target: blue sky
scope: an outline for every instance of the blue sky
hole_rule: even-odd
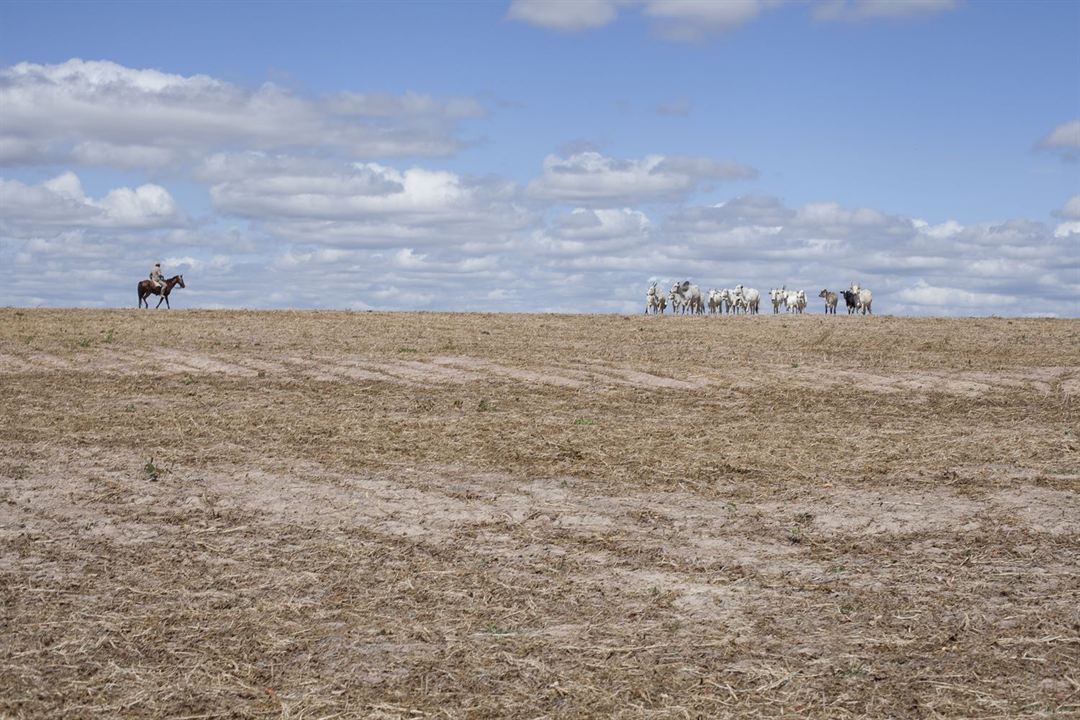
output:
[[[856,279],[875,288],[877,309],[900,314],[1080,314],[1080,3],[923,0],[820,3],[534,0],[511,3],[4,3],[0,13],[0,305],[127,305],[133,282],[158,258],[192,285],[181,305],[593,311],[637,311],[649,282],[690,278],[704,287],[834,287]],[[86,286],[52,294],[53,280],[83,271]],[[277,288],[270,296],[247,289],[262,277]],[[341,289],[329,298],[322,290],[328,280]]]

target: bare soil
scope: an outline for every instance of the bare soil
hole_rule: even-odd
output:
[[[771,316],[728,318],[238,311],[51,311],[0,309],[0,717],[324,718],[1080,717],[1080,322],[1067,320],[927,319]]]

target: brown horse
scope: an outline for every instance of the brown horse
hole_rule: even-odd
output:
[[[182,288],[186,287],[182,275],[176,275],[166,280],[164,288],[158,287],[156,283],[148,279],[140,281],[137,286],[140,309],[144,304],[148,308],[149,306],[147,298],[151,295],[156,294],[161,296],[155,308],[159,308],[162,301],[166,302],[167,309],[171,309],[169,304],[168,297],[174,286],[178,285]]]

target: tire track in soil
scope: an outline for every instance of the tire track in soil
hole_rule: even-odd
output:
[[[229,376],[252,377],[257,376],[257,371],[242,365],[223,361],[207,355],[174,350],[154,350],[144,354],[144,358],[161,359],[168,363],[166,367],[172,367],[179,368],[179,372],[188,372],[193,371],[200,374],[220,374]]]
[[[0,353],[0,374],[20,374],[34,371],[33,365],[16,355],[4,353]]]
[[[583,388],[587,386],[586,382],[561,374],[556,368],[545,368],[541,370],[530,370],[503,365],[482,359],[462,356],[440,356],[431,360],[434,364],[442,366],[452,366],[518,381],[543,385],[550,385],[567,388]]]
[[[404,361],[389,363],[357,358],[346,358],[346,367],[360,368],[384,374],[410,385],[449,384],[462,384],[484,380],[482,375],[462,369],[447,367],[436,362]]]

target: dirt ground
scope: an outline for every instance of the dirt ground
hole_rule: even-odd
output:
[[[704,318],[397,313],[189,311],[56,311],[0,309],[0,717],[343,718],[1080,717],[1080,321],[792,316]]]

